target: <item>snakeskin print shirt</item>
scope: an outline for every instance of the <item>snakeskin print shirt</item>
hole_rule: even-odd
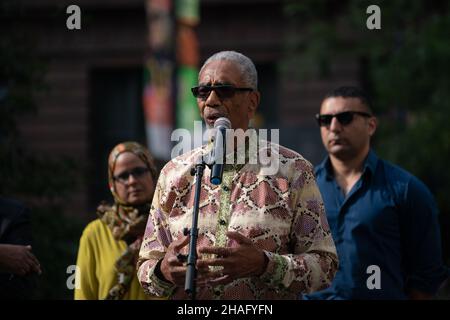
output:
[[[246,162],[240,165],[225,165],[222,184],[217,186],[210,183],[210,170],[206,167],[203,177],[199,208],[199,234],[197,246],[233,246],[232,241],[226,237],[226,231],[236,231],[251,239],[254,245],[263,250],[269,260],[266,269],[260,277],[239,278],[226,285],[198,287],[197,299],[297,299],[301,294],[323,289],[329,286],[337,270],[338,260],[335,247],[327,221],[321,196],[316,184],[312,165],[299,154],[275,143],[259,140],[258,151],[266,152],[270,160],[277,164],[277,172],[268,174],[267,167],[258,163]],[[191,170],[200,156],[207,154],[208,144],[173,159],[164,166],[159,177],[138,261],[138,278],[146,293],[171,299],[187,299],[184,289],[158,278],[155,268],[171,242],[183,235],[183,229],[191,226],[195,188],[195,177],[191,176]],[[187,245],[182,252],[187,253]]]

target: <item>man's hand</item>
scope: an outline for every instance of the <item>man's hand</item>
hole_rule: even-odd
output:
[[[182,248],[186,246],[189,242],[191,236],[183,236],[178,239],[170,244],[164,257],[161,263],[161,272],[166,279],[170,282],[178,286],[184,286],[186,273],[186,267],[183,262],[178,259],[176,254],[179,254]]]
[[[259,276],[265,271],[267,264],[263,250],[256,248],[250,239],[237,232],[227,232],[228,237],[237,243],[237,247],[204,247],[199,249],[200,254],[216,254],[218,258],[198,260],[197,265],[200,275],[199,282],[205,281],[212,285],[227,284],[238,278],[253,277]],[[217,266],[219,270],[209,271],[209,266]]]
[[[16,245],[6,244],[0,244],[0,270],[4,272],[12,273],[20,276],[24,276],[30,273],[35,273],[42,274],[40,264],[36,257],[33,255],[31,246]]]

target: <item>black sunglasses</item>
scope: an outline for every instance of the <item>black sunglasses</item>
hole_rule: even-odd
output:
[[[127,171],[125,171],[118,175],[113,177],[114,179],[115,180],[124,184],[128,182],[130,176],[132,175],[133,177],[137,179],[143,177],[143,175],[149,171],[149,169],[144,167],[137,167]]]
[[[356,111],[345,111],[347,112],[343,112],[335,114],[316,114],[316,119],[320,127],[321,126],[328,126],[331,124],[333,116],[334,117],[336,117],[340,124],[345,126],[349,124],[353,121],[354,115],[359,115],[365,117],[372,117],[372,115],[368,113],[364,112]]]
[[[254,90],[251,88],[238,88],[232,85],[223,84],[225,85],[212,85],[214,86],[206,85],[202,85],[191,88],[192,94],[193,92],[194,97],[206,100],[212,91],[214,90],[220,99],[227,99],[233,97],[237,92],[250,91]]]

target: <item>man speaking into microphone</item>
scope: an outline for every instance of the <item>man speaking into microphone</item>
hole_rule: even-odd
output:
[[[175,299],[188,299],[184,289],[186,274],[186,255],[188,251],[189,235],[185,235],[184,229],[191,227],[196,181],[190,172],[202,159],[208,159],[211,154],[214,164],[205,168],[202,180],[199,204],[197,253],[197,299],[296,299],[300,293],[310,293],[327,287],[333,280],[338,264],[335,246],[330,233],[321,197],[315,181],[312,165],[299,154],[272,142],[261,143],[254,130],[249,131],[249,124],[259,104],[260,94],[257,89],[257,71],[252,61],[242,54],[232,51],[224,51],[215,54],[206,60],[199,73],[199,84],[191,90],[196,98],[201,116],[209,128],[218,127],[215,141],[177,157],[168,162],[162,170],[158,181],[138,262],[138,276],[143,289],[150,294]],[[259,161],[250,161],[261,154],[267,155],[271,163],[278,164],[275,171]],[[228,126],[234,131],[231,140],[220,135]],[[220,150],[219,145],[226,141],[227,148]],[[249,144],[245,143],[243,136],[249,137]],[[256,148],[253,142],[258,141]]]

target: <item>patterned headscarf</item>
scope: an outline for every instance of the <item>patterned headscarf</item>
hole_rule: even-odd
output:
[[[118,259],[115,264],[117,275],[117,284],[111,288],[108,295],[105,299],[110,300],[121,300],[129,288],[132,280],[136,272],[135,267],[138,254],[141,245],[143,234],[137,238],[133,238],[129,233],[130,229],[138,225],[145,225],[148,217],[151,199],[145,204],[138,206],[132,206],[119,197],[115,189],[114,176],[114,171],[117,159],[119,155],[125,152],[131,152],[140,158],[146,165],[150,172],[154,182],[156,182],[157,176],[157,170],[152,157],[146,148],[135,142],[123,142],[114,147],[109,156],[108,161],[108,169],[109,187],[114,199],[115,204],[111,206],[103,202],[97,207],[97,213],[99,217],[110,229],[116,241],[123,240],[128,244],[126,249]]]

